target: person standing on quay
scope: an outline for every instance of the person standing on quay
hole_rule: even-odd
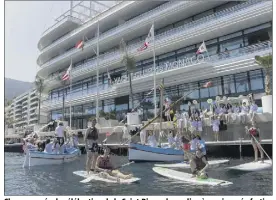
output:
[[[85,143],[85,148],[87,153],[86,168],[87,173],[89,174],[90,170],[93,171],[94,171],[97,158],[98,154],[98,135],[99,137],[98,129],[95,127],[96,123],[96,119],[92,119],[92,124],[86,131],[84,139]]]

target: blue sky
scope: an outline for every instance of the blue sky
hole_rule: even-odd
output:
[[[44,30],[45,30],[54,23],[54,19],[58,17],[70,8],[70,1],[6,1],[5,4],[5,78],[11,78],[23,81],[33,82],[36,73],[39,67],[36,62],[39,51],[37,48],[37,44]]]

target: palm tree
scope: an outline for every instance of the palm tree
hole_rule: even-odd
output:
[[[45,80],[41,77],[37,75],[36,74],[35,81],[35,86],[36,90],[39,94],[39,100],[38,104],[39,102],[38,109],[38,125],[40,122],[40,116],[41,104],[41,100],[42,94],[45,88],[44,81]]]
[[[265,91],[266,95],[271,95],[271,87],[270,78],[271,80],[270,75],[270,71],[272,68],[272,54],[270,54],[268,55],[260,57],[262,56],[255,56],[255,62],[263,68],[265,73]]]
[[[128,71],[128,76],[130,88],[130,92],[131,104],[132,109],[134,109],[134,101],[133,97],[132,82],[131,76],[132,74],[136,69],[136,62],[134,57],[129,56],[127,50],[126,45],[123,39],[122,39],[120,43],[120,48],[123,55],[122,58],[121,63],[125,66],[127,73]]]

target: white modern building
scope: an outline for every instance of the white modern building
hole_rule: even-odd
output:
[[[98,7],[102,4],[86,2],[86,4],[72,5],[72,9],[58,18],[56,23],[45,31],[38,42],[39,55],[37,61],[40,68],[38,75],[46,78],[46,84],[49,91],[47,100],[42,103],[42,110],[48,113],[48,120],[62,118],[63,94],[65,94],[65,120],[69,122],[69,105],[72,105],[72,127],[79,129],[87,127],[87,120],[91,117],[96,115],[96,101],[98,95],[100,113],[106,113],[115,112],[118,120],[131,109],[129,94],[130,90],[126,71],[121,62],[119,44],[122,38],[126,41],[129,54],[136,59],[136,70],[132,78],[133,82],[134,100],[136,105],[148,94],[153,86],[153,45],[143,51],[136,51],[144,42],[153,23],[155,28],[156,80],[158,85],[164,78],[165,88],[165,96],[173,99],[194,90],[181,104],[179,110],[187,109],[189,101],[196,99],[202,108],[207,106],[206,100],[218,96],[236,96],[243,94],[254,93],[257,104],[261,104],[260,99],[264,92],[264,71],[253,61],[256,55],[266,55],[272,52],[272,1],[249,0],[245,1],[131,1],[118,2],[110,7],[106,6],[99,12]],[[153,93],[151,93],[143,107],[143,119],[151,118],[154,114]],[[70,92],[69,83],[61,84],[60,77],[64,75],[72,60],[73,65],[72,72],[72,95],[70,99]],[[97,61],[95,51],[97,43],[99,41],[99,57],[98,61],[99,79],[99,96],[97,92]],[[196,55],[196,51],[204,40],[208,51],[200,55]],[[214,84],[210,89],[196,89],[207,80],[211,80]],[[84,39],[85,43],[83,50],[75,48],[76,43]],[[23,103],[14,104],[15,109],[23,107]],[[16,117],[23,117],[22,113],[15,110]],[[111,85],[108,81],[108,72],[113,80]],[[100,29],[99,38],[96,37],[98,24]],[[83,11],[76,11],[76,7],[83,7]],[[159,107],[159,94],[157,90],[157,103]]]
[[[8,119],[14,123],[12,125],[14,129],[20,128],[24,128],[31,127],[38,123],[38,100],[39,100],[35,90],[34,89],[32,90],[24,93],[20,95],[13,99],[11,105],[5,108],[5,115],[6,119]],[[45,123],[46,123],[45,117],[41,116],[41,121]]]

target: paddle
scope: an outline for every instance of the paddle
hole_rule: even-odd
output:
[[[89,177],[79,182],[83,183],[87,183],[89,182],[93,179],[93,175],[94,175],[96,174],[91,174]],[[135,162],[132,162],[134,161],[127,163],[122,165],[118,167],[113,169],[113,170],[117,170],[118,169],[129,165]]]
[[[263,152],[264,152],[271,162],[272,162],[272,160],[266,152],[261,145],[253,135],[251,135],[254,139],[255,141],[259,146]]]

